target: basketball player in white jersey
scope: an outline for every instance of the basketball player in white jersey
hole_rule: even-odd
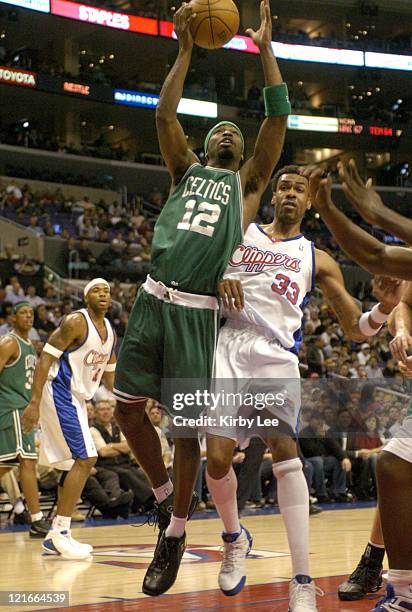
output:
[[[51,530],[43,542],[43,548],[46,554],[59,555],[68,559],[86,559],[92,551],[91,545],[78,543],[71,535],[70,528],[72,512],[98,456],[88,424],[86,402],[93,397],[103,379],[106,388],[112,390],[116,360],[114,350],[115,336],[111,326],[105,315],[110,305],[110,286],[104,279],[98,278],[89,282],[84,290],[86,307],[65,317],[60,325],[51,335],[43,350],[34,374],[32,398],[22,417],[23,428],[29,432],[40,420],[41,436],[41,451],[50,465],[65,470],[60,482],[61,488],[57,508],[57,514],[53,521]]]
[[[412,470],[412,415],[405,418],[395,438],[391,438],[379,456],[377,466],[378,498],[380,517],[389,566],[387,594],[374,608],[374,612],[406,612],[412,610],[412,533],[411,510]],[[381,273],[405,280],[412,281],[412,252],[409,248],[385,245],[363,230],[337,209],[332,200],[330,179],[322,178],[321,171],[308,169],[313,204],[321,214],[322,218],[340,245],[350,257],[367,270],[373,273],[379,269]],[[352,159],[347,166],[339,164],[339,172],[343,190],[347,198],[364,220],[383,229],[407,243],[412,246],[412,220],[385,206],[378,193],[373,189],[370,180],[365,184],[360,177],[355,163]],[[409,377],[412,372],[412,356],[408,355],[399,365],[400,370]]]
[[[230,379],[231,392],[272,393],[287,391],[288,399],[283,405],[266,405],[264,417],[275,417],[280,421],[277,430],[260,427],[256,423],[250,428],[226,426],[220,417],[257,416],[254,408],[220,406],[209,414],[215,421],[215,426],[208,428],[207,451],[207,484],[224,526],[224,556],[219,576],[219,585],[225,595],[234,595],[242,589],[245,582],[245,559],[250,547],[250,535],[239,523],[236,499],[237,482],[231,463],[234,449],[238,440],[255,434],[265,439],[272,452],[274,474],[277,478],[279,506],[285,523],[291,552],[294,577],[290,583],[289,611],[306,612],[317,610],[315,586],[309,572],[309,507],[308,490],[297,451],[295,438],[300,406],[300,392],[298,351],[302,340],[301,325],[303,309],[316,282],[323,292],[324,298],[333,309],[347,337],[360,342],[377,333],[382,325],[369,312],[364,314],[346,290],[339,266],[326,252],[319,250],[300,233],[301,220],[310,207],[308,178],[302,177],[298,166],[288,166],[278,171],[272,182],[273,196],[272,203],[275,207],[274,221],[267,226],[251,225],[245,234],[243,244],[234,252],[225,275],[227,293],[230,301],[233,296],[234,281],[241,281],[244,297],[244,309],[226,311],[227,320],[219,335],[216,362],[215,379]],[[382,299],[377,311],[386,318],[399,300],[396,283],[383,285],[382,281],[376,283],[376,293]],[[343,459],[343,469],[350,470],[350,459]]]

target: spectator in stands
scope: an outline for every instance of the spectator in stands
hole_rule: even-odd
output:
[[[384,379],[382,370],[379,366],[378,368],[378,363],[376,358],[373,354],[368,361],[366,366],[365,367],[365,371],[369,379]]]
[[[249,109],[255,111],[259,111],[261,108],[261,90],[258,86],[256,81],[253,82],[247,93],[247,104]]]
[[[122,491],[119,482],[119,477],[116,472],[96,466],[91,469],[89,478],[87,480],[82,493],[82,498],[88,501],[99,510],[104,518],[115,518],[120,515],[123,518],[128,518],[134,496],[132,491]]]
[[[44,235],[44,231],[42,227],[39,224],[38,216],[34,214],[30,217],[29,222],[28,229],[32,230],[33,231],[37,234],[41,236]]]
[[[153,495],[151,487],[143,470],[131,462],[130,449],[127,442],[113,418],[114,408],[106,401],[102,401],[95,405],[96,416],[94,424],[91,430],[94,442],[98,453],[97,468],[105,468],[118,474],[121,487],[127,490],[132,490],[133,496],[132,513],[139,512],[152,505]]]
[[[161,425],[163,417],[162,411],[157,401],[149,399],[146,405],[146,411],[148,416],[150,420],[157,432],[161,443],[163,460],[166,468],[169,473],[169,476],[171,476],[172,466],[173,462],[172,457],[172,452],[168,441],[164,433],[161,428]]]
[[[314,469],[313,482],[315,489],[315,495],[320,503],[327,503],[332,500],[343,501],[348,501],[348,497],[346,491],[346,478],[345,471],[351,468],[349,459],[341,457],[342,453],[335,441],[331,438],[326,438],[323,433],[322,429],[323,423],[322,415],[316,411],[312,413],[309,426],[302,430],[298,440],[304,456],[312,465]],[[330,488],[331,494],[329,497],[325,483],[325,477],[330,480]]]
[[[360,470],[360,478],[359,487],[357,491],[357,495],[358,499],[376,499],[376,465],[378,456],[383,446],[383,440],[379,434],[379,423],[377,418],[374,414],[370,414],[365,420],[364,425],[364,432],[358,432],[356,437],[357,455],[361,461]]]
[[[42,341],[46,341],[51,333],[55,330],[55,326],[50,319],[50,315],[45,304],[43,303],[36,307],[35,311],[34,322],[34,327],[37,331]]]
[[[16,277],[12,277],[10,286],[6,286],[6,290],[5,301],[6,301],[13,305],[23,300],[24,300],[24,291],[21,286]]]
[[[26,294],[24,298],[27,302],[28,302],[35,308],[39,305],[44,304],[44,300],[39,296],[37,295],[36,288],[34,285],[30,285],[27,287]]]
[[[365,367],[370,357],[370,345],[366,342],[361,345],[361,350],[357,353],[357,357],[360,365]]]
[[[320,377],[324,370],[324,364],[325,358],[322,350],[323,348],[323,340],[319,337],[309,339],[307,354],[307,364],[309,369],[309,373],[317,373]]]
[[[79,243],[77,251],[79,256],[79,261],[83,263],[87,263],[92,266],[96,261],[96,260],[91,250],[90,250],[88,241],[86,238],[82,238]]]

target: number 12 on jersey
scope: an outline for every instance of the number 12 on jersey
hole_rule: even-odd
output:
[[[192,217],[197,201],[194,199],[189,199],[185,205],[186,211],[181,221],[177,225],[177,229],[195,232],[212,238],[215,228],[214,226],[217,222],[221,213],[221,209],[219,205],[206,202],[199,203],[197,207],[197,213],[192,220]]]

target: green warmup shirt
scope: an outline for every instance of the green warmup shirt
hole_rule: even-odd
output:
[[[242,193],[239,172],[210,167],[195,163],[187,171],[166,203],[156,223],[152,245],[152,257],[151,276],[166,285],[179,290],[192,293],[216,295],[218,282],[222,277],[229,260],[237,245],[241,243],[243,236],[243,208]]]
[[[36,362],[36,352],[31,342],[24,340],[12,332],[10,335],[16,340],[19,346],[19,356],[15,362],[5,366],[3,370],[0,374],[0,430],[13,425],[13,412],[16,410],[23,411],[31,400],[33,379]]]

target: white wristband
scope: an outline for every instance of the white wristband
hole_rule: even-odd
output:
[[[60,358],[64,351],[62,351],[53,346],[48,343],[46,343],[43,349],[43,351],[49,354],[58,359]]]
[[[373,320],[375,322],[381,325],[387,321],[389,317],[389,314],[382,313],[379,309],[379,304],[376,304],[372,309],[370,313]]]
[[[116,369],[116,363],[106,364],[105,372],[114,372]]]
[[[360,330],[363,335],[368,337],[376,335],[380,330],[381,326],[380,327],[376,329],[371,326],[369,322],[369,316],[371,315],[371,311],[370,311],[363,313],[359,319],[358,323],[359,327]]]

